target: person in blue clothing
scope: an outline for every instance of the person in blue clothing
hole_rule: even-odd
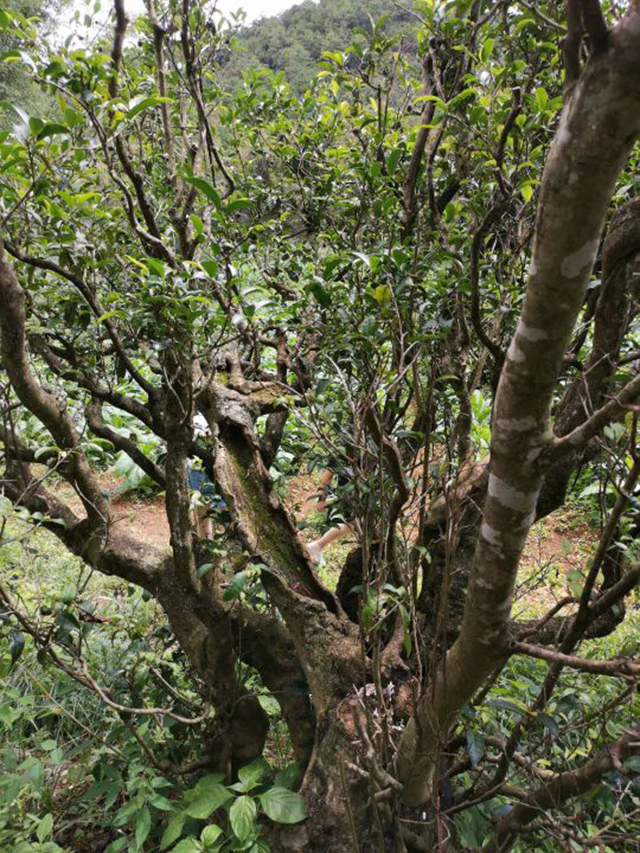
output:
[[[188,474],[189,486],[192,491],[199,493],[202,499],[202,503],[194,507],[194,525],[197,537],[201,539],[213,539],[213,526],[211,516],[212,509],[226,509],[226,504],[217,491],[214,484],[202,468],[200,460],[190,459],[188,463]],[[202,415],[196,414],[193,421],[196,436],[202,437],[210,435],[206,420]]]
[[[306,500],[300,510],[300,516],[303,520],[313,511],[320,513],[325,511],[329,502],[332,481],[334,476],[333,466],[328,468],[322,473],[319,490]],[[322,552],[328,546],[355,532],[353,525],[345,522],[331,528],[318,539],[306,545],[314,563],[323,563]],[[337,476],[338,489],[342,490],[349,482],[348,477],[340,470]]]

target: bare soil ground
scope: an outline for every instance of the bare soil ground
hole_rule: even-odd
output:
[[[153,546],[168,549],[170,532],[162,498],[156,495],[148,498],[124,492],[111,496],[115,519],[114,528],[119,532],[126,533]],[[66,502],[75,512],[81,512],[82,506],[79,498],[67,483],[59,482],[53,488],[56,494]],[[100,484],[105,491],[117,489],[120,485],[108,471],[99,477]]]
[[[535,616],[547,611],[557,601],[570,593],[570,579],[578,572],[583,572],[598,540],[600,530],[587,524],[578,511],[564,508],[534,526],[529,536],[519,573],[516,610]],[[169,529],[162,497],[142,498],[125,493],[113,497],[115,524],[117,529],[158,548],[169,548]],[[356,542],[352,539],[346,539],[327,548],[323,554],[324,563],[318,570],[322,580],[330,585],[335,584],[338,572],[346,555]],[[287,508],[295,513],[302,503],[317,491],[320,474],[308,474],[291,479],[285,501]],[[301,538],[308,543],[323,533],[327,523],[322,516],[311,513],[301,531]],[[54,490],[75,509],[80,510],[80,501],[67,484],[58,484]],[[106,491],[117,487],[113,477],[107,473],[101,476],[101,483]]]

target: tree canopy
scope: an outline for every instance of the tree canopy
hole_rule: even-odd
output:
[[[247,65],[240,86],[228,86],[234,32],[207,1],[146,0],[146,13],[130,23],[123,0],[115,0],[110,30],[87,46],[50,49],[30,19],[3,8],[0,20],[34,79],[56,103],[54,115],[29,115],[18,103],[14,129],[0,133],[2,223],[0,269],[0,473],[2,534],[23,539],[46,530],[94,574],[143,589],[150,620],[127,652],[145,665],[143,678],[100,671],[95,628],[81,618],[80,582],[49,608],[20,592],[26,565],[0,585],[8,676],[26,648],[99,699],[120,722],[137,763],[161,773],[167,797],[138,793],[134,776],[109,852],[154,850],[353,851],[632,849],[638,815],[637,659],[593,645],[636,620],[632,596],[640,577],[638,546],[638,150],[640,127],[640,4],[569,0],[565,5],[492,0],[425,2],[402,13],[411,35],[373,20],[345,44],[353,23],[346,3],[303,4],[268,26],[294,30],[313,18],[339,22],[338,43],[313,46],[310,31],[291,42],[319,60],[319,73],[304,90],[280,73]],[[561,508],[584,476],[599,495],[599,516],[589,554],[575,561],[566,592],[533,616],[517,603],[528,589],[549,590],[550,568],[527,576],[523,553],[532,529]],[[332,577],[308,549],[292,487],[313,467],[332,470],[335,492],[327,525],[347,523],[352,542]],[[160,494],[169,530],[166,548],[125,531],[100,473],[114,460]],[[275,723],[260,700],[267,694],[285,734],[298,774],[267,787]],[[613,697],[592,704],[569,698],[577,674],[620,685]],[[203,470],[215,493],[212,537],[201,536],[192,511],[207,504],[189,475]],[[103,758],[94,766],[95,795],[109,800],[112,780]],[[505,695],[504,678],[523,667],[519,690]],[[285,56],[284,40],[267,51]]]

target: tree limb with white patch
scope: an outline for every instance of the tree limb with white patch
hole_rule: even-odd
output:
[[[543,176],[537,215],[536,234],[523,311],[507,354],[494,408],[489,481],[460,634],[438,670],[433,684],[417,703],[417,715],[408,725],[401,740],[398,761],[404,801],[412,806],[426,801],[431,794],[438,750],[465,704],[500,662],[508,656],[508,626],[516,573],[529,529],[535,519],[536,506],[545,471],[545,451],[553,442],[550,420],[551,405],[564,358],[583,301],[615,182],[640,132],[640,8],[632,8],[609,34],[607,49],[593,55],[568,97]]]

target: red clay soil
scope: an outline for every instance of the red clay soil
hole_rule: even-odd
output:
[[[527,591],[524,596],[528,604],[538,604],[543,607],[568,594],[567,580],[570,573],[575,570],[583,570],[598,538],[599,531],[582,524],[576,527],[568,524],[565,517],[553,515],[535,526],[531,531],[521,566],[520,577],[524,579],[541,573],[537,588]],[[153,546],[168,549],[170,532],[163,501],[160,497],[145,499],[124,495],[112,497],[115,524],[118,529]],[[296,477],[291,480],[285,504],[290,511],[296,512],[302,503],[317,491],[318,474]],[[54,489],[75,511],[81,511],[80,501],[67,484],[60,484]],[[105,490],[114,488],[116,484],[112,476],[105,474],[99,479]],[[312,537],[306,531],[301,534],[305,540]],[[414,527],[409,520],[409,527]]]

